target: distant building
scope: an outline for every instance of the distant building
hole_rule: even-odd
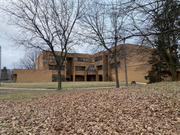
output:
[[[107,51],[103,51],[97,53],[93,55],[76,53],[68,53],[65,59],[61,72],[63,81],[115,81],[114,61],[111,54]],[[31,70],[13,69],[13,82],[48,82],[57,81],[57,77],[58,73],[57,70],[57,66],[54,57],[50,51],[43,51],[36,60],[36,70]],[[148,74],[148,72],[152,66],[148,64],[148,60],[151,54],[152,48],[148,47],[141,47],[137,45],[126,44],[126,48],[127,56],[126,55],[127,63],[127,69],[128,81],[149,82],[143,78]],[[119,81],[125,81],[124,58],[125,57],[124,50],[124,45],[119,45],[117,51],[116,58],[117,56],[118,73]],[[61,52],[54,52],[58,55]]]

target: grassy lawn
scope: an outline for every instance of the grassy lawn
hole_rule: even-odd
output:
[[[115,82],[62,82],[62,84],[63,90],[58,91],[56,90],[6,90],[0,89],[0,101],[9,100],[29,99],[34,98],[39,98],[45,96],[56,95],[54,94],[70,93],[80,91],[85,91],[85,89],[78,89],[66,90],[66,88],[83,88],[96,87],[100,87],[115,86]],[[43,83],[1,83],[1,87],[18,88],[41,88],[56,89],[58,84],[56,83],[58,82],[45,82]],[[125,82],[120,82],[120,84],[121,86],[125,86]],[[129,84],[130,86],[130,83]]]
[[[6,90],[0,89],[0,101],[7,100],[13,100],[26,99],[37,98],[59,94],[76,92],[81,91],[88,91],[88,89],[76,89],[66,90],[66,89],[58,91],[56,90]],[[163,83],[158,83],[143,85],[139,85],[126,88],[128,89],[128,91],[142,94],[149,95],[154,94],[154,91],[158,92],[158,94],[163,93],[161,94],[171,95],[171,96],[175,93],[179,93],[180,91],[180,82],[161,82]],[[63,88],[82,88],[87,87],[114,86],[115,84],[115,82],[71,82],[63,82]],[[55,88],[57,87],[57,83],[51,82],[53,83],[5,83],[0,86],[2,87],[6,87],[25,88]],[[125,83],[120,83],[121,85],[125,85]]]
[[[41,88],[56,89],[58,85],[58,83],[56,82],[39,82],[37,83],[1,83],[1,86],[0,87],[4,87],[19,88]],[[117,84],[114,82],[62,82],[62,88],[82,88],[97,87],[101,87],[114,86]],[[120,86],[125,86],[125,82],[120,82]],[[130,85],[130,82],[127,84]]]

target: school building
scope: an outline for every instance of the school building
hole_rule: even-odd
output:
[[[115,76],[114,61],[112,57],[112,54],[107,51],[101,51],[93,55],[77,53],[68,53],[66,57],[61,71],[62,77],[62,81],[115,81]],[[129,82],[133,81],[140,82],[148,82],[148,80],[145,80],[144,75],[145,77],[152,66],[147,62],[151,54],[152,48],[146,47],[130,44],[126,44],[124,49],[124,44],[117,46],[117,53],[116,53],[118,69],[118,77],[119,81],[125,81],[125,66],[124,59],[126,56],[127,74],[128,80]],[[36,60],[36,69],[32,70],[14,69],[13,72],[13,82],[52,82],[57,81],[58,75],[57,69],[58,67],[55,61],[54,57],[50,51],[43,51]],[[60,52],[54,52],[58,55],[60,55]],[[126,54],[123,52],[126,48]]]

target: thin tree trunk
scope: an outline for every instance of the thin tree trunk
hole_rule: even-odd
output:
[[[119,82],[118,77],[118,73],[117,60],[116,53],[114,56],[114,65],[116,78],[116,88],[119,88]]]
[[[126,86],[128,86],[128,80],[127,75],[127,71],[126,58],[126,52],[125,39],[124,40],[124,56],[125,68],[125,74]]]
[[[178,81],[176,69],[175,68],[173,64],[171,67],[171,71],[170,69],[172,77],[172,81]]]
[[[62,69],[58,68],[58,89],[56,90],[61,90],[62,89],[61,84],[61,70]]]

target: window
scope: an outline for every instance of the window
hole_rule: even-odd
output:
[[[110,64],[111,69],[113,69],[115,67],[113,62],[112,64]],[[117,67],[120,67],[120,62],[117,62]]]
[[[109,58],[112,58],[112,53],[109,53]]]
[[[102,70],[102,65],[98,66],[97,67],[98,70]]]
[[[48,62],[48,60],[47,59],[43,59],[43,62]]]
[[[85,58],[77,57],[76,56],[75,61],[80,62],[88,62],[88,58]]]
[[[119,55],[120,57],[120,51],[119,49],[116,53],[117,58]]]
[[[49,70],[58,70],[58,66],[56,65],[49,65]],[[65,69],[65,66],[64,66],[60,69],[63,70]]]
[[[85,66],[76,66],[75,69],[77,71],[85,71]]]
[[[95,62],[98,61],[102,60],[102,54],[101,56],[95,57]]]
[[[49,55],[49,60],[55,60],[55,57],[53,55]],[[61,60],[65,59],[64,58],[64,56],[62,56]],[[58,57],[60,57],[59,55]]]
[[[49,55],[49,60],[55,60],[55,57],[53,55]]]

